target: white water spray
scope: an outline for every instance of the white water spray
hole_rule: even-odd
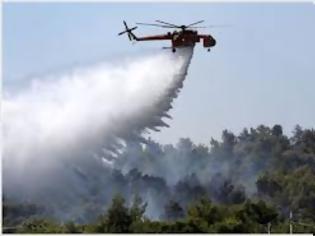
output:
[[[88,175],[90,179],[97,179],[105,170],[104,165],[111,162],[111,158],[115,158],[115,154],[123,147],[125,141],[131,140],[141,142],[146,142],[142,135],[144,131],[154,130],[167,125],[162,119],[168,117],[167,112],[171,107],[172,100],[176,97],[185,78],[192,54],[193,48],[179,50],[174,54],[167,52],[126,61],[118,66],[102,63],[92,67],[75,69],[70,73],[59,76],[52,76],[44,80],[33,80],[30,87],[17,93],[4,97],[3,102],[3,184],[4,194],[14,197],[34,201],[47,201],[68,204],[70,199],[72,204],[81,196],[87,195],[85,183],[73,173],[73,169],[84,177]],[[98,187],[106,183],[99,182]]]

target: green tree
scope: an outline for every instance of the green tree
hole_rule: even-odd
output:
[[[17,229],[17,233],[30,233],[28,234],[37,233],[62,233],[62,227],[58,224],[52,220],[48,219],[43,219],[31,218],[27,220]]]
[[[142,221],[144,216],[145,211],[147,206],[147,203],[144,203],[141,197],[137,194],[136,194],[134,198],[133,203],[129,211],[130,211],[130,215],[132,219],[133,222]]]
[[[111,205],[108,210],[106,215],[105,216],[105,232],[116,233],[126,233],[130,232],[129,228],[132,222],[132,218],[127,207],[125,207],[125,201],[123,197],[119,195],[116,195],[113,199]]]
[[[209,232],[209,226],[214,223],[217,222],[221,221],[223,217],[223,213],[220,209],[220,208],[214,205],[213,205],[211,201],[205,197],[203,197],[198,201],[190,205],[187,212],[187,218],[192,228],[193,227],[196,231],[197,232]]]
[[[133,203],[130,209],[129,210],[132,222],[129,228],[130,231],[134,233],[143,233],[145,228],[144,225],[145,219],[144,215],[147,205],[147,203],[144,203],[141,198],[138,194],[136,194],[133,200]]]
[[[70,221],[66,223],[63,226],[63,233],[80,233],[82,232],[80,228],[72,221]]]
[[[267,231],[267,224],[272,222],[276,222],[277,220],[278,214],[276,210],[272,207],[267,205],[264,201],[260,200],[256,203],[249,200],[244,204],[244,208],[240,211],[238,212],[238,216],[243,222],[253,226],[252,222],[253,223],[257,223],[262,226],[265,226],[263,227],[253,227],[253,230],[257,230],[262,233]]]
[[[169,220],[176,220],[184,217],[184,211],[180,204],[177,202],[171,199],[165,207],[165,218]]]
[[[283,132],[282,127],[281,125],[274,125],[272,129],[272,135],[274,135],[278,137],[282,136]]]

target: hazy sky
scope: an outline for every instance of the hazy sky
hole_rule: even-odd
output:
[[[239,132],[245,127],[250,127],[262,124],[268,125],[281,124],[289,135],[296,123],[308,128],[315,128],[315,5],[311,3],[174,3],[35,3],[5,3],[3,7],[3,53],[4,89],[26,83],[30,78],[62,71],[77,65],[84,65],[121,56],[144,52],[164,46],[169,46],[169,42],[147,42],[130,44],[126,37],[117,37],[117,33],[123,30],[122,22],[123,18],[132,26],[136,22],[152,22],[157,19],[179,24],[188,24],[202,19],[206,21],[205,25],[214,24],[231,24],[229,28],[219,28],[203,29],[200,31],[210,33],[217,39],[217,46],[209,53],[200,45],[196,46],[191,66],[183,89],[174,104],[174,109],[170,112],[174,119],[168,122],[171,127],[151,136],[163,143],[176,142],[179,137],[189,137],[197,142],[208,143],[211,137],[220,138],[223,129]],[[140,27],[135,31],[138,35],[163,33],[165,29],[150,27]]]

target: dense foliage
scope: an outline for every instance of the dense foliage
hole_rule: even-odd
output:
[[[3,228],[8,232],[33,233],[41,232],[70,233],[82,232],[86,233],[123,232],[173,232],[179,233],[183,232],[252,233],[262,233],[267,232],[288,233],[292,223],[294,232],[315,232],[315,130],[296,127],[291,137],[284,135],[280,124],[271,128],[261,125],[256,128],[244,129],[238,136],[226,130],[222,132],[222,141],[211,139],[209,148],[203,145],[195,145],[188,139],[181,139],[176,147],[169,145],[163,146],[149,140],[144,149],[133,144],[117,161],[108,176],[112,185],[111,195],[103,196],[108,200],[100,201],[86,200],[85,216],[74,218],[70,221],[61,220],[54,216],[48,218],[49,206],[40,206],[26,202],[18,203],[3,197]],[[92,189],[93,195],[97,195],[98,189]]]

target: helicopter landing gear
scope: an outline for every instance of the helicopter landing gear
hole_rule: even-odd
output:
[[[176,51],[176,49],[174,48],[172,48],[172,52],[175,53]]]

